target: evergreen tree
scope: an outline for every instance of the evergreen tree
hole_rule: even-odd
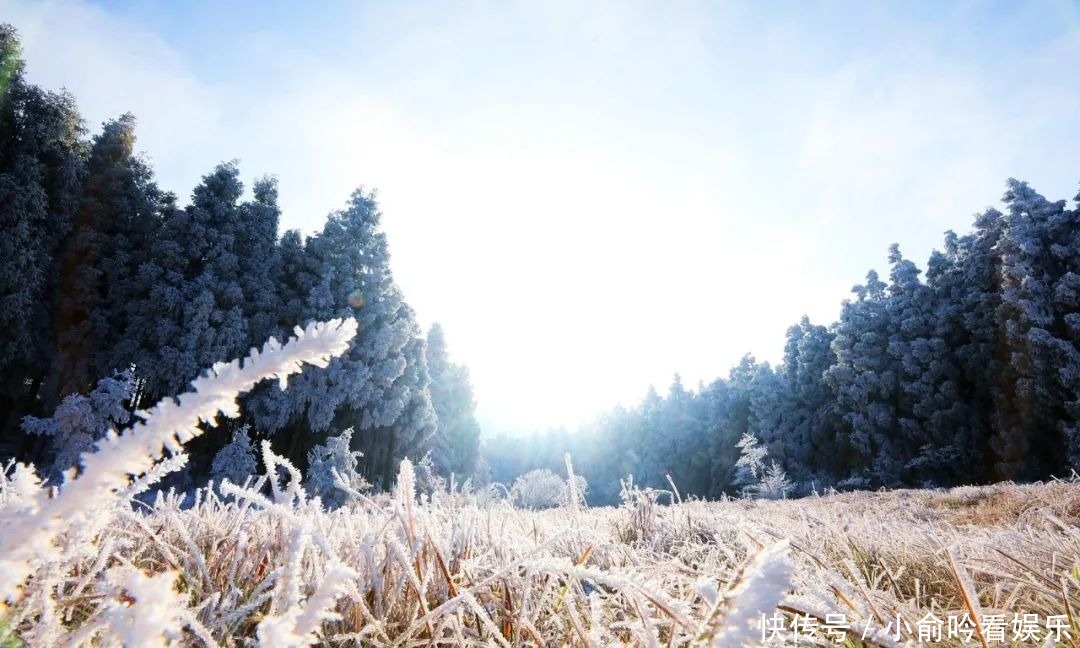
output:
[[[244,211],[238,203],[243,190],[236,163],[220,164],[195,190],[188,210],[193,238],[190,244],[195,256],[189,258],[190,279],[186,286],[186,298],[183,312],[184,330],[184,355],[193,359],[200,368],[243,354],[249,345],[248,322],[245,316],[245,300],[242,285],[241,240],[247,233],[242,228]]]
[[[280,260],[281,251],[277,244],[278,228],[280,216],[277,181],[274,177],[263,177],[253,184],[253,199],[241,205],[238,215],[239,223],[236,241],[237,273],[243,298],[242,312],[248,328],[247,346],[257,346],[272,335],[283,335],[279,321],[281,309],[277,301],[279,297],[276,282],[281,279]],[[297,318],[288,320],[294,324],[301,321]]]
[[[768,453],[766,448],[760,444],[756,436],[749,432],[743,434],[740,439],[735,445],[739,450],[740,455],[736,465],[736,475],[734,481],[736,486],[749,487],[756,483],[763,477],[766,468],[765,459]]]
[[[836,395],[850,444],[854,455],[852,485],[898,485],[903,471],[903,453],[896,424],[899,380],[895,359],[887,352],[891,325],[887,308],[886,284],[880,281],[876,272],[869,271],[865,285],[858,285],[853,288],[857,300],[844,302],[832,346],[838,360],[825,372],[826,380]]]
[[[0,239],[0,331],[0,411],[5,435],[14,433],[20,417],[33,406],[54,356],[53,312],[60,273],[57,260],[62,242],[70,231],[84,172],[85,145],[81,119],[70,94],[46,92],[25,82],[17,34],[11,26],[0,24],[0,131],[0,230],[5,234]]]
[[[219,482],[225,478],[235,484],[243,484],[246,479],[255,475],[258,467],[255,449],[249,436],[250,426],[244,424],[235,431],[231,442],[223,447],[215,455],[212,461],[210,474],[211,478]]]
[[[912,262],[903,258],[897,245],[892,245],[889,257],[891,265],[888,308],[890,328],[888,352],[897,368],[900,386],[895,402],[899,438],[895,445],[903,455],[896,457],[905,462],[902,477],[910,485],[953,481],[950,472],[963,479],[973,477],[951,466],[969,462],[977,456],[972,443],[972,432],[966,421],[967,408],[959,400],[957,382],[959,372],[945,338],[940,333],[939,321],[940,313],[932,288],[918,280],[920,272]]]
[[[706,391],[710,404],[710,454],[712,458],[710,495],[714,497],[737,492],[737,470],[736,466],[739,456],[736,444],[746,434],[756,429],[752,421],[750,394],[754,377],[758,370],[758,364],[752,356],[746,354],[729,373],[728,379],[715,381]]]
[[[824,378],[824,374],[837,360],[832,348],[833,333],[824,326],[814,325],[804,315],[799,324],[788,329],[784,360],[780,372],[786,382],[791,400],[788,404],[785,432],[789,439],[787,452],[794,473],[799,480],[831,483],[839,477],[838,472],[847,462],[847,441],[840,433],[840,426],[835,399]]]
[[[70,239],[66,247],[61,271],[61,288],[57,310],[59,355],[53,369],[52,390],[59,394],[84,393],[100,377],[129,366],[136,358],[128,317],[128,305],[139,296],[134,291],[134,280],[148,250],[158,224],[157,209],[160,196],[149,166],[134,155],[135,119],[129,114],[104,125],[102,133],[95,138],[87,164],[87,178]]]
[[[438,472],[446,477],[453,472],[461,481],[473,474],[478,456],[480,429],[474,414],[475,406],[467,367],[450,362],[447,353],[443,328],[437,323],[432,325],[427,335],[426,362],[430,380],[431,401],[436,414],[433,461]]]
[[[314,254],[309,254],[306,243],[299,231],[289,230],[280,238],[269,273],[274,292],[274,316],[273,335],[279,339],[286,337],[297,324],[313,320],[311,300],[318,299],[328,303],[330,299],[327,279],[319,276],[319,269]],[[289,429],[289,434],[299,435],[308,433],[305,431],[296,432],[297,428],[307,429],[304,420],[304,406],[301,389],[293,388],[283,391],[272,385],[262,385],[253,390],[244,402],[244,408],[258,429],[271,433]],[[321,310],[329,310],[328,306],[320,305]]]
[[[380,215],[374,195],[358,189],[345,209],[330,215],[321,233],[306,240],[300,253],[299,236],[286,234],[279,252],[284,283],[276,291],[285,311],[300,321],[348,316],[359,320],[360,332],[346,353],[332,361],[326,369],[306,372],[292,381],[284,392],[263,391],[248,401],[256,423],[272,432],[285,431],[285,454],[301,465],[307,447],[332,425],[339,428],[354,427],[352,446],[364,453],[363,472],[370,480],[388,482],[404,452],[416,452],[431,435],[434,417],[427,391],[428,378],[420,335],[414,317],[393,281],[385,235],[380,228]]]
[[[633,472],[638,482],[645,487],[666,488],[665,466],[659,449],[663,443],[662,415],[664,402],[654,387],[651,385],[639,409],[641,415],[635,428],[635,454],[636,464]]]
[[[139,269],[138,290],[140,298],[132,306],[132,327],[140,337],[136,367],[145,392],[143,399],[152,402],[164,394],[181,392],[203,367],[240,355],[247,349],[248,337],[237,247],[240,212],[237,202],[243,190],[235,164],[222,164],[204,178],[192,194],[191,204],[185,209],[178,208],[170,195],[163,200],[161,226],[153,240],[149,260]]]
[[[949,350],[958,372],[955,378],[957,413],[953,418],[963,420],[954,431],[958,438],[967,439],[964,462],[952,465],[958,483],[973,483],[989,479],[994,471],[987,441],[995,424],[995,404],[999,401],[1003,375],[997,314],[1001,302],[1000,283],[1000,241],[1004,223],[1003,214],[991,208],[976,217],[972,234],[960,237],[949,231],[946,235],[944,251],[933,254],[928,265],[927,284],[933,292],[936,304],[935,331]]]
[[[402,352],[406,363],[404,372],[394,381],[391,399],[393,403],[401,402],[405,405],[388,429],[369,428],[370,451],[373,455],[381,448],[382,462],[376,468],[382,487],[388,490],[392,485],[401,460],[407,457],[421,458],[429,451],[437,426],[436,413],[432,405],[428,388],[429,381],[424,354],[424,341],[419,335],[419,329],[413,323],[414,335]],[[412,321],[411,310],[403,306],[410,313],[402,317],[407,321]]]
[[[1063,470],[1067,453],[1076,453],[1071,431],[1076,430],[1076,369],[1080,364],[1080,356],[1068,321],[1075,321],[1076,306],[1073,297],[1076,263],[1073,245],[1077,223],[1075,212],[1065,209],[1065,200],[1051,203],[1023,183],[1011,179],[1004,199],[1009,209],[1000,246],[1001,260],[1002,302],[998,310],[1007,360],[1005,367],[1006,382],[998,393],[996,429],[990,443],[997,457],[997,477],[1032,479]]]

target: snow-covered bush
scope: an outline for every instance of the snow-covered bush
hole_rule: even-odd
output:
[[[771,499],[780,499],[785,498],[792,489],[793,485],[787,478],[786,474],[776,461],[770,461],[769,465],[766,469],[759,482],[751,487],[754,494],[760,497]]]
[[[103,437],[109,429],[127,423],[130,419],[130,414],[125,405],[132,395],[134,388],[133,373],[129,370],[110,378],[101,379],[89,395],[71,394],[65,397],[49,418],[27,416],[22,419],[22,428],[26,433],[50,437],[53,460],[48,475],[53,482],[58,481],[62,473],[72,467],[78,467],[78,459],[81,454],[92,450],[94,443]]]
[[[511,489],[513,500],[516,504],[525,508],[534,509],[550,508],[559,506],[565,498],[566,484],[558,475],[547,469],[536,469],[523,474],[516,479]]]
[[[736,483],[743,486],[744,495],[773,499],[783,499],[793,487],[782,468],[775,460],[766,465],[767,449],[760,445],[756,436],[745,432],[736,446],[741,449],[741,454],[736,464]]]
[[[493,482],[477,488],[475,497],[477,506],[481,508],[488,508],[496,505],[500,503],[512,503],[512,493],[504,484],[497,482]]]
[[[245,480],[254,475],[257,469],[256,451],[251,442],[249,434],[250,426],[246,424],[234,432],[232,441],[217,452],[213,459],[211,469],[211,478],[220,483],[221,479],[227,479],[236,484],[243,484]]]
[[[516,479],[510,491],[514,502],[521,507],[531,509],[542,509],[568,505],[571,500],[571,489],[568,481],[563,479],[550,470],[546,469],[536,469],[522,475]],[[587,480],[579,475],[575,475],[575,486],[573,490],[578,493],[579,498],[583,499],[588,487]]]
[[[767,452],[766,448],[760,445],[756,436],[751,433],[744,433],[735,446],[740,449],[740,456],[735,465],[736,469],[735,484],[746,487],[752,485],[760,478],[764,471],[764,462]]]
[[[330,436],[324,444],[315,446],[308,454],[309,467],[305,487],[308,494],[320,497],[324,505],[330,508],[337,508],[347,503],[352,497],[349,490],[339,487],[340,482],[353,491],[362,492],[370,488],[370,485],[357,470],[358,460],[363,454],[358,451],[352,451],[350,445],[354,429],[349,427],[337,436]]]
[[[447,492],[449,486],[447,480],[438,473],[430,450],[424,456],[414,467],[416,478],[416,485],[419,492],[425,495],[429,498],[437,497],[438,494]]]

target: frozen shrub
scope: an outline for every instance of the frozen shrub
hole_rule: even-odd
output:
[[[787,479],[786,474],[776,461],[771,461],[758,483],[754,485],[749,489],[757,496],[769,499],[780,499],[785,498],[792,488],[792,483]]]
[[[50,418],[23,417],[22,429],[29,434],[50,437],[54,459],[48,476],[54,481],[58,481],[62,473],[71,467],[78,467],[79,455],[92,450],[94,443],[103,437],[108,430],[128,422],[131,416],[124,404],[133,396],[134,380],[131,371],[126,371],[113,378],[103,378],[89,395],[71,394],[64,398]]]
[[[448,484],[446,479],[438,474],[430,451],[414,466],[417,488],[420,493],[426,495],[430,498],[434,498],[448,490]]]
[[[657,514],[658,504],[658,491],[651,488],[641,489],[634,482],[632,473],[624,479],[620,479],[620,499],[622,503],[622,508],[629,513],[627,524],[617,527],[619,538],[625,542],[634,542],[639,540],[648,541],[652,540],[659,525]]]
[[[478,488],[476,491],[476,503],[479,508],[487,508],[495,505],[501,502],[508,502],[512,501],[512,494],[502,483],[494,482]]]
[[[510,491],[514,502],[521,507],[531,509],[542,509],[563,506],[570,503],[571,491],[568,483],[549,469],[536,469],[522,475],[516,479]],[[582,499],[588,488],[587,482],[583,477],[575,475],[575,490]]]
[[[309,466],[305,488],[310,495],[320,497],[324,505],[331,508],[337,508],[347,503],[351,497],[350,493],[338,486],[339,480],[355,492],[361,492],[368,489],[371,485],[357,472],[358,458],[362,456],[361,452],[351,450],[350,445],[353,431],[350,427],[337,436],[328,438],[325,444],[315,446],[308,455]]]
[[[576,497],[577,501],[576,505],[580,506],[584,505],[588,491],[588,482],[582,475],[574,475],[573,482],[573,490],[569,489],[569,482],[567,485],[566,497],[563,504],[569,503],[572,494]]]
[[[520,506],[531,509],[539,509],[558,507],[565,497],[565,483],[558,475],[547,469],[536,469],[519,476],[515,481],[511,489],[514,502]]]
[[[744,433],[736,445],[740,450],[740,457],[735,464],[736,468],[735,484],[743,486],[750,486],[758,481],[764,472],[764,462],[767,452],[766,448],[762,447],[754,433]]]
[[[741,449],[741,455],[737,463],[736,483],[742,485],[744,495],[775,499],[784,498],[793,486],[778,462],[772,461],[766,466],[767,449],[760,445],[756,436],[745,432],[736,446]]]
[[[215,456],[212,462],[211,476],[214,480],[219,482],[224,478],[236,484],[243,484],[245,480],[254,475],[257,469],[256,454],[249,435],[249,426],[245,424],[234,433],[232,441],[221,449]]]

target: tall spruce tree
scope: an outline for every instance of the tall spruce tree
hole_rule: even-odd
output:
[[[1050,202],[1022,182],[1010,179],[1004,199],[1008,209],[1001,245],[1002,302],[998,314],[1007,360],[1005,367],[1006,383],[998,395],[996,428],[991,444],[997,456],[997,477],[1031,479],[1059,472],[1064,468],[1071,445],[1069,438],[1077,420],[1070,404],[1076,401],[1078,350],[1069,330],[1068,317],[1076,312],[1069,295],[1076,264],[1071,244],[1077,222],[1075,213],[1067,209],[1064,201]]]
[[[32,408],[55,355],[53,316],[60,273],[58,263],[61,245],[70,232],[83,178],[86,149],[83,126],[73,98],[69,94],[46,92],[26,82],[17,33],[10,25],[0,24],[0,203],[0,293],[0,383],[0,411],[4,433],[11,436],[18,427],[18,419]]]
[[[789,328],[783,363],[780,372],[787,383],[791,398],[785,431],[790,437],[788,454],[792,476],[797,479],[828,484],[838,478],[838,471],[846,463],[847,439],[840,434],[840,423],[834,397],[824,378],[824,374],[837,360],[831,347],[834,334],[824,326],[814,325],[805,315],[798,325]]]
[[[138,299],[134,280],[147,254],[157,226],[160,195],[149,166],[134,154],[135,122],[133,115],[127,114],[104,125],[103,130],[94,140],[87,164],[87,177],[70,239],[64,250],[57,315],[59,353],[52,372],[51,390],[60,396],[88,391],[98,379],[127,368],[137,358],[128,316],[129,304]]]
[[[425,354],[430,381],[431,402],[436,414],[437,423],[434,440],[433,459],[437,470],[444,475],[455,474],[462,480],[473,474],[478,456],[480,429],[475,417],[475,405],[467,367],[449,361],[443,328],[437,322],[429,329]]]
[[[853,288],[857,300],[844,302],[832,346],[838,361],[826,371],[826,379],[836,395],[854,456],[852,483],[858,485],[897,485],[903,473],[902,451],[896,423],[899,380],[895,359],[887,353],[891,326],[887,309],[886,284],[880,280],[876,272],[869,271],[865,285],[858,285]]]
[[[412,311],[406,305],[390,271],[386,238],[380,227],[381,214],[373,194],[357,189],[345,209],[330,215],[322,231],[305,242],[301,254],[298,235],[286,234],[279,252],[284,283],[277,292],[284,308],[299,322],[345,316],[357,318],[361,330],[348,351],[321,370],[306,372],[292,381],[284,392],[266,390],[249,401],[256,423],[271,432],[284,431],[283,451],[302,466],[307,450],[331,429],[353,428],[352,447],[364,453],[365,478],[384,482],[387,464],[396,460],[413,439],[430,437],[433,414],[427,394],[427,372],[422,350],[415,342],[420,338]],[[392,450],[385,434],[396,434]]]

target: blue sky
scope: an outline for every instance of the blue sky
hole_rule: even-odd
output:
[[[652,383],[663,390],[677,370],[689,385],[725,374],[744,352],[775,361],[782,351],[784,330],[805,313],[818,322],[832,322],[851,286],[874,267],[884,270],[887,245],[894,242],[921,266],[946,229],[967,231],[973,213],[997,202],[1008,176],[1025,179],[1051,198],[1073,198],[1080,184],[1080,4],[1073,2],[724,3],[542,2],[458,3],[106,2],[0,0],[0,18],[21,28],[33,81],[74,91],[91,126],[130,109],[140,120],[140,147],[151,156],[163,185],[184,196],[216,162],[238,158],[248,180],[268,172],[280,176],[284,226],[311,232],[360,185],[379,188],[396,276],[423,323],[443,322],[454,357],[470,365],[485,429],[517,431],[576,422],[616,404],[635,402]]]

